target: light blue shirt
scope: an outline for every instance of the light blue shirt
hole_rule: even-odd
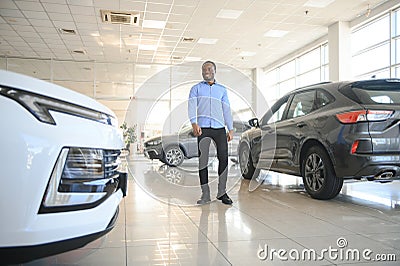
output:
[[[188,111],[189,118],[191,123],[197,123],[200,127],[223,128],[226,126],[229,130],[233,130],[233,122],[227,90],[224,86],[215,82],[215,83],[210,86],[206,81],[202,81],[192,87],[189,94]]]

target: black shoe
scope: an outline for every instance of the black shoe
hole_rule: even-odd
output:
[[[211,200],[208,196],[208,198],[204,198],[202,197],[197,201],[197,205],[198,203],[200,205],[209,203]]]
[[[225,194],[217,198],[217,199],[222,201],[222,203],[229,205],[231,205],[233,202],[227,194],[225,192]]]

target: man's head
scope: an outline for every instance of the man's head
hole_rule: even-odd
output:
[[[202,75],[204,80],[208,82],[213,82],[215,77],[216,70],[216,66],[214,62],[210,61],[207,61],[202,64]]]

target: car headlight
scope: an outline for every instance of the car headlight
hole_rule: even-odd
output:
[[[120,150],[110,150],[83,148],[63,148],[59,156],[50,178],[48,186],[45,193],[39,213],[45,213],[63,211],[78,210],[95,207],[102,202],[118,188],[118,170],[120,163],[119,154],[120,156]]]
[[[161,139],[157,139],[155,140],[147,141],[146,144],[146,146],[156,146],[160,144],[161,144]]]
[[[0,89],[0,94],[13,100],[19,103],[41,122],[56,125],[56,124],[50,112],[49,111],[51,110],[68,114],[92,120],[105,124],[117,126],[117,119],[110,115],[78,105],[67,102],[53,98],[22,90],[1,86]]]

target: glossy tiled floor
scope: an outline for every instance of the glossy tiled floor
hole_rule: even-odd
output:
[[[229,170],[229,194],[234,201],[233,206],[225,206],[219,200],[203,206],[193,206],[200,193],[197,175],[195,168],[196,162],[186,161],[182,168],[171,168],[147,160],[142,157],[130,158],[128,166],[130,169],[129,194],[120,205],[121,211],[117,226],[107,235],[81,249],[31,262],[25,265],[206,265],[400,265],[400,181],[387,184],[360,182],[346,183],[340,195],[333,200],[325,201],[312,200],[305,192],[300,178],[284,175],[262,173],[259,185],[240,178],[237,166],[232,164]],[[211,191],[216,192],[215,166],[210,168]],[[377,262],[377,255],[391,261]]]

